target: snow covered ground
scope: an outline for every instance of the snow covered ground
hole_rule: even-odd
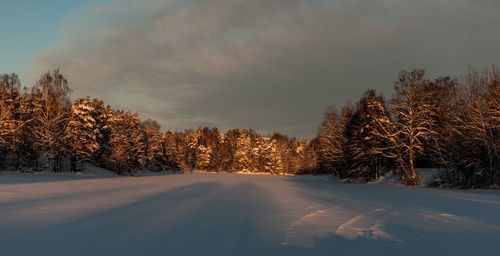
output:
[[[181,174],[175,175],[136,177],[106,177],[86,176],[82,177],[34,175],[0,175],[0,255],[261,255],[495,255],[500,241],[500,192],[480,190],[450,190],[419,188],[403,188],[385,183],[373,184],[348,184],[329,181],[327,177],[301,176],[297,177],[240,175],[232,174]]]

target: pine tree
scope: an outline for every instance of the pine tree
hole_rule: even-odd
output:
[[[357,105],[356,110],[351,117],[347,124],[344,132],[346,139],[345,145],[347,158],[346,162],[349,169],[346,177],[368,181],[376,179],[392,168],[395,156],[394,151],[394,144],[390,138],[391,131],[388,130],[391,123],[388,112],[385,107],[385,102],[382,96],[377,95],[374,90],[370,90],[365,93],[363,97]]]
[[[249,132],[245,130],[240,130],[237,138],[235,151],[234,152],[234,164],[233,169],[237,172],[249,172],[253,170],[252,161],[252,154],[251,150],[252,144],[252,138]]]
[[[115,111],[112,115],[109,126],[111,130],[111,135],[110,144],[112,149],[108,161],[107,166],[120,174],[127,173],[133,173],[144,168],[146,162],[147,140],[147,135],[142,126],[137,114],[128,113],[121,111]]]
[[[97,129],[96,140],[98,147],[96,151],[94,152],[93,157],[94,162],[99,166],[106,167],[108,162],[108,158],[111,156],[112,152],[111,137],[112,139],[112,129],[113,111],[109,105],[105,107],[103,101],[95,98],[93,102],[92,102],[94,110],[93,114],[95,114],[94,119],[96,122]]]
[[[218,154],[219,162],[219,171],[238,171],[235,162],[236,162],[235,157],[237,149],[238,142],[238,138],[240,135],[240,129],[231,129],[227,131],[221,137],[221,142]]]
[[[303,172],[307,172],[310,167],[307,161],[306,157],[313,157],[306,155],[309,146],[307,140],[293,138],[289,140],[288,146],[287,155],[283,160],[283,163],[285,167],[285,173],[294,174],[299,174]],[[312,160],[314,162],[314,156]]]
[[[146,161],[146,167],[150,170],[155,171],[159,171],[163,170],[163,166],[166,164],[166,160],[163,155],[162,135],[160,131],[161,126],[155,121],[150,119],[148,119],[141,123],[147,135]]]
[[[201,134],[201,129],[199,129],[192,131],[188,131],[185,138],[186,142],[185,153],[185,163],[187,164],[188,170],[190,172],[196,168],[197,160],[197,156],[199,144],[199,142]]]
[[[66,147],[70,156],[71,164],[71,171],[73,172],[77,171],[77,164],[83,160],[90,160],[99,147],[97,140],[97,135],[99,131],[95,117],[96,116],[93,101],[96,101],[89,98],[78,99],[73,102],[71,109],[71,116],[65,130],[65,134],[64,139]]]
[[[193,132],[190,130],[186,130],[188,131],[180,132],[176,132],[175,135],[176,145],[177,157],[177,161],[179,165],[180,170],[184,172],[189,172],[191,171],[193,167],[191,162],[190,159],[193,154],[192,149],[188,147],[189,141],[189,134]]]
[[[262,136],[257,137],[255,145],[252,151],[253,161],[256,165],[256,171],[260,172],[264,172],[274,174],[283,174],[283,163],[280,155],[277,149],[277,145],[276,141],[268,137]]]
[[[201,135],[199,139],[198,155],[198,168],[211,171],[217,171],[220,160],[220,156],[216,152],[216,150],[220,149],[221,139],[220,131],[216,128],[212,128],[204,127],[201,131]]]
[[[167,168],[171,170],[177,171],[180,170],[181,155],[179,154],[178,143],[178,137],[179,137],[178,133],[175,133],[171,131],[167,131],[163,134],[162,143],[162,149],[163,159],[165,159]]]
[[[197,158],[196,164],[196,168],[202,170],[208,170],[211,161],[212,153],[213,155],[212,149],[210,146],[200,145],[197,148],[196,152]]]
[[[304,154],[303,158],[302,167],[299,174],[306,173],[317,173],[318,168],[319,164],[318,165],[319,159],[318,153],[319,149],[319,143],[317,138],[313,139],[307,143],[303,154]]]
[[[39,170],[39,159],[40,153],[37,147],[37,141],[32,131],[36,128],[35,117],[36,117],[35,106],[40,105],[36,102],[40,99],[36,96],[34,97],[25,87],[18,102],[20,106],[17,112],[21,125],[15,137],[15,141],[13,145],[16,164],[17,169],[21,170],[26,169],[35,171]]]
[[[277,160],[281,162],[278,172],[282,173],[280,174],[292,173],[294,172],[294,168],[296,168],[295,158],[298,157],[293,144],[293,139],[291,139],[287,136],[279,133],[275,133],[269,138],[275,142]]]

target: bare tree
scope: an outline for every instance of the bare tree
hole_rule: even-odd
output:
[[[424,78],[425,72],[422,70],[414,70],[410,72],[404,71],[400,72],[399,78],[395,85],[395,94],[391,102],[395,116],[396,136],[397,144],[400,155],[400,160],[401,178],[404,184],[409,185],[415,185],[419,184],[420,180],[419,176],[415,169],[415,159],[417,155],[423,152],[425,143],[432,140],[436,134],[435,129],[437,116],[436,107],[433,103],[433,98],[434,90],[429,89],[430,82]]]
[[[492,185],[500,182],[499,172],[500,164],[500,126],[499,95],[500,73],[496,67],[494,67],[481,75],[478,71],[470,69],[463,78],[460,85],[454,101],[454,111],[450,112],[452,117],[449,126],[452,131],[448,145],[442,151],[445,156],[444,161],[449,173],[446,178],[453,184],[466,187]]]
[[[321,169],[328,173],[332,173],[337,172],[341,165],[343,161],[343,136],[344,126],[341,121],[337,108],[331,105],[325,112],[324,116],[323,121],[319,129],[318,138],[318,143],[319,164]]]
[[[32,131],[36,139],[37,148],[47,154],[49,160],[51,160],[53,165],[52,170],[55,172],[59,172],[61,168],[62,159],[65,147],[63,142],[65,126],[67,125],[70,115],[71,102],[69,96],[71,91],[69,87],[66,78],[61,74],[59,70],[54,71],[43,74],[32,91],[32,97],[36,98],[33,102],[34,114],[34,125]]]
[[[6,75],[0,75],[0,153],[3,159],[8,151],[12,151],[13,149],[14,143],[19,131],[23,124],[19,117],[20,101],[20,82],[18,76],[14,74],[10,75],[4,74]]]

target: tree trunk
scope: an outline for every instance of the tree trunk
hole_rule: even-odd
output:
[[[61,156],[57,155],[54,158],[53,168],[53,172],[55,173],[59,173],[61,170]]]
[[[405,167],[403,180],[406,186],[413,186],[418,185],[419,181],[419,178],[414,167],[414,153],[412,149],[411,151],[411,147],[408,152],[408,165],[406,169]]]
[[[71,163],[70,164],[71,171],[72,173],[76,172],[77,158],[76,156],[72,155],[70,159]]]

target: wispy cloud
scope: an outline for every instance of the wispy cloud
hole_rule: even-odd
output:
[[[311,137],[315,132],[325,106],[329,104],[341,104],[350,99],[355,101],[366,88],[375,88],[389,94],[398,71],[407,68],[425,68],[430,70],[432,75],[461,73],[468,65],[483,67],[500,60],[500,35],[497,31],[500,20],[500,2],[491,0],[470,1],[466,0],[376,0],[372,1],[348,0],[200,0],[130,1],[94,5],[83,11],[63,29],[61,41],[35,58],[33,74],[59,66],[68,77],[76,96],[91,95],[101,97],[114,106],[137,111],[162,123],[164,128],[175,129],[193,128],[200,125],[253,128],[265,132],[277,131],[297,136]]]

